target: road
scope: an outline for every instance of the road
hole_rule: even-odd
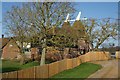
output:
[[[114,59],[106,61],[95,61],[91,63],[93,63],[102,65],[102,68],[88,77],[89,78],[120,78],[120,69],[118,69],[118,66],[120,68],[120,60]],[[119,72],[119,73],[118,74],[118,72]]]

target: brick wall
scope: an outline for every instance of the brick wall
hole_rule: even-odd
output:
[[[2,56],[3,59],[10,59],[17,58],[17,57],[20,53],[19,49],[16,43],[12,40],[11,39],[3,49]]]

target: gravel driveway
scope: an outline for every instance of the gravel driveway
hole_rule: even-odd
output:
[[[113,60],[103,61],[95,61],[91,63],[93,63],[102,65],[103,68],[102,68],[93,74],[88,77],[89,78],[120,78],[120,69],[118,69],[118,66],[120,68],[120,60],[114,59]],[[118,73],[119,71],[119,75]]]

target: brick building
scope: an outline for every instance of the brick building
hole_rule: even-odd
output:
[[[74,32],[75,30],[76,34],[80,34],[76,37],[78,38],[77,43],[77,45],[79,49],[82,53],[86,53],[87,52],[91,49],[92,49],[92,46],[90,42],[89,37],[84,26],[81,21],[82,20],[76,20],[73,25],[72,27],[74,27]]]
[[[1,59],[12,59],[17,58],[17,57],[20,53],[20,52],[19,48],[14,40],[10,38],[4,38],[3,35],[1,39],[0,37],[1,50],[2,54],[1,55]]]

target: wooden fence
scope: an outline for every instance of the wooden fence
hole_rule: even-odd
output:
[[[46,64],[42,66],[34,66],[34,67],[21,70],[12,72],[4,73],[2,75],[3,80],[6,78],[16,78],[14,79],[18,80],[22,78],[48,78],[56,74],[68,69],[72,69],[72,68],[76,67],[82,63],[91,61],[102,60],[106,60],[110,59],[110,56],[108,52],[88,52],[87,54],[80,56],[76,58],[70,59],[66,59],[59,61],[49,64]]]
[[[117,59],[120,58],[120,51],[117,51],[115,55]]]

